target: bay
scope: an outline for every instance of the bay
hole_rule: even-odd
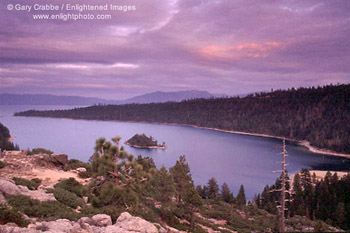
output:
[[[106,121],[97,121],[28,117],[14,117],[12,113],[32,109],[42,110],[57,109],[69,109],[73,106],[19,106],[9,105],[0,107],[0,122],[10,129],[11,135],[15,136],[14,142],[22,149],[41,147],[52,150],[56,153],[66,153],[71,158],[88,161],[93,152],[94,145],[97,138],[102,137],[109,139],[117,135],[122,137],[122,144],[128,152],[134,155],[148,156],[154,159],[157,167],[164,166],[168,168],[174,165],[180,155],[185,155],[191,169],[191,173],[195,184],[205,185],[212,176],[216,178],[220,186],[225,181],[236,196],[241,183],[245,187],[247,198],[251,200],[256,193],[260,193],[266,184],[272,185],[280,175],[272,171],[280,169],[279,161],[281,160],[280,149],[273,149],[277,146],[281,146],[282,140],[243,135],[241,135],[190,127],[170,125],[141,123]],[[325,170],[340,170],[349,169],[350,165],[349,160],[339,157],[322,155],[309,152],[306,148],[294,145],[288,144],[287,149],[289,155],[287,159],[289,173],[293,174],[303,168]],[[137,133],[144,133],[153,136],[160,143],[164,142],[169,146],[167,150],[147,149],[136,149],[123,144],[123,143]]]

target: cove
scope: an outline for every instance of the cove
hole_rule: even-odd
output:
[[[11,135],[16,137],[14,141],[23,149],[41,147],[52,150],[56,153],[67,153],[69,157],[87,161],[92,154],[96,139],[103,136],[108,140],[117,135],[122,137],[121,143],[130,154],[152,157],[158,167],[164,166],[168,168],[174,165],[180,155],[185,155],[191,169],[191,173],[195,184],[206,184],[211,177],[215,177],[220,185],[225,181],[236,196],[240,183],[244,185],[248,199],[252,199],[255,193],[260,193],[266,184],[272,185],[280,175],[273,170],[279,170],[281,165],[276,163],[281,160],[280,149],[273,148],[281,145],[282,141],[278,139],[241,135],[198,128],[170,125],[143,123],[62,119],[31,117],[14,117],[12,113],[32,109],[42,110],[55,109],[69,109],[73,106],[10,106],[0,106],[0,122],[9,128]],[[288,158],[287,156],[288,171],[291,175],[303,168],[323,170],[345,170],[350,168],[349,160],[341,157],[322,155],[309,152],[306,148],[294,145],[287,144]],[[123,143],[137,133],[143,133],[151,135],[160,142],[165,142],[169,147],[165,150],[132,148]]]

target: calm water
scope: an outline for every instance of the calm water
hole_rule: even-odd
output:
[[[240,184],[244,185],[248,199],[252,199],[255,193],[260,193],[266,184],[273,184],[279,175],[271,171],[280,169],[277,163],[282,158],[279,154],[280,150],[272,148],[281,145],[281,140],[239,135],[196,128],[155,124],[93,121],[79,120],[26,117],[12,117],[14,112],[32,109],[58,109],[71,108],[71,106],[0,106],[0,121],[10,129],[11,135],[16,137],[14,141],[23,149],[41,147],[52,150],[56,153],[67,153],[69,157],[87,161],[92,154],[96,138],[103,137],[109,139],[117,135],[121,136],[123,142],[137,133],[144,133],[157,139],[159,143],[165,142],[170,147],[165,150],[157,150],[137,149],[124,145],[127,151],[132,154],[152,157],[158,167],[163,165],[168,168],[174,165],[180,155],[185,155],[191,169],[192,176],[196,184],[206,184],[211,177],[215,177],[218,181],[220,186],[224,181],[228,184],[236,196]],[[288,156],[287,160],[289,173],[294,173],[302,168],[312,168],[325,170],[329,169],[340,170],[350,167],[349,161],[342,158],[326,156],[312,153],[301,147],[287,145]]]

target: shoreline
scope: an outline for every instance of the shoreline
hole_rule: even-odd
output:
[[[131,147],[142,149],[166,149],[169,147],[167,146],[144,146],[132,145],[129,143],[125,142],[124,144],[125,144]]]
[[[339,153],[325,149],[318,148],[314,146],[311,145],[309,141],[303,140],[302,141],[289,138],[285,138],[285,140],[288,141],[292,142],[297,143],[298,146],[301,146],[307,148],[310,152],[325,155],[329,155],[333,156],[342,157],[350,159],[350,154]],[[202,127],[191,125],[184,125],[196,128],[198,128],[212,130],[229,133],[243,135],[259,137],[270,138],[279,139],[283,140],[284,138],[284,137],[268,135],[267,134],[249,133],[245,132],[237,131],[224,130],[216,128]]]
[[[18,116],[21,117],[40,117],[47,118],[66,119],[77,120],[100,121],[108,121],[121,122],[136,123],[157,124],[164,125],[179,126],[196,128],[200,129],[213,130],[215,131],[228,133],[242,135],[250,136],[267,138],[280,139],[282,140],[284,137],[255,133],[251,133],[239,131],[226,130],[217,128],[205,127],[188,124],[168,123],[157,122],[141,121],[128,121],[112,120],[108,120],[86,119],[81,119],[65,117],[54,117],[32,116]],[[297,143],[298,146],[301,146],[307,148],[310,152],[324,155],[342,157],[350,159],[350,154],[339,153],[326,149],[317,148],[317,147],[311,145],[309,141],[303,140],[297,140],[289,138],[284,138],[288,141],[292,142]]]
[[[287,141],[293,142],[300,146],[307,148],[310,152],[324,155],[342,157],[350,159],[350,154],[339,153],[325,149],[318,148],[314,146],[311,145],[309,141],[303,140],[302,141],[289,138],[285,138],[283,137],[264,134],[255,133],[251,133],[239,131],[226,130],[217,128],[205,127],[198,126],[194,125],[187,124],[167,123],[155,122],[139,121],[141,122],[131,121],[116,121],[118,122],[142,123],[166,125],[190,127],[201,129],[212,130],[220,132],[249,136],[268,138],[278,139],[282,140],[284,139]],[[115,121],[116,120],[109,120],[111,121]]]

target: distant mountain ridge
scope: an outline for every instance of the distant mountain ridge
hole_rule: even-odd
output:
[[[134,97],[127,99],[123,101],[122,100],[123,104],[136,103],[153,103],[172,102],[179,102],[184,100],[195,99],[202,99],[200,98],[206,99],[215,97],[215,96],[206,91],[199,91],[193,90],[191,91],[187,91],[167,92],[163,92],[159,91],[147,94]]]
[[[191,91],[163,92],[159,91],[138,96],[123,100],[108,100],[100,98],[91,97],[69,96],[60,96],[48,94],[21,94],[23,95],[15,94],[0,94],[0,105],[83,105],[106,104],[115,104],[117,105],[135,103],[150,103],[175,102],[179,102],[183,100],[204,98],[206,99],[221,96],[223,95],[213,95],[206,91],[199,91],[193,90]]]
[[[91,97],[69,96],[59,96],[47,94],[24,94],[20,95],[16,94],[0,94],[0,105],[90,105],[107,102],[107,100]]]
[[[83,108],[61,111],[30,111],[14,114],[18,116],[33,116],[98,120],[132,121],[137,122],[150,122],[188,125],[225,130],[284,137],[298,141],[308,141],[312,146],[337,152],[350,154],[350,107],[349,103],[350,95],[350,84],[341,84],[321,87],[303,88],[283,90],[276,90],[272,92],[258,93],[242,98],[238,97],[207,99],[200,99],[177,102],[125,105],[94,106]]]

